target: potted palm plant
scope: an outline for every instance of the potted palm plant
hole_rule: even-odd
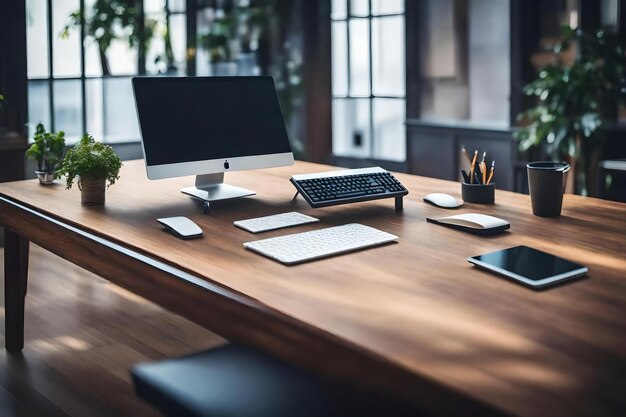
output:
[[[59,176],[57,171],[62,160],[65,147],[65,135],[63,131],[55,133],[51,132],[47,132],[43,124],[39,123],[36,128],[33,138],[34,142],[26,151],[26,157],[37,162],[37,169],[35,172],[41,184],[45,185],[53,183],[55,179]]]
[[[516,133],[522,152],[536,147],[555,161],[564,160],[569,162],[574,175],[575,191],[586,196],[600,158],[603,144],[603,126],[616,122],[618,105],[622,104],[626,95],[626,45],[618,34],[601,30],[591,33],[565,27],[563,31],[563,39],[554,47],[555,61],[539,70],[538,78],[524,87],[524,94],[536,97],[536,105],[518,115],[518,119],[524,124]],[[562,55],[571,47],[575,48],[575,60],[562,59]]]
[[[66,176],[66,188],[70,189],[78,177],[78,185],[81,192],[81,203],[87,205],[100,205],[105,203],[105,190],[119,179],[119,172],[122,165],[120,158],[110,146],[97,142],[90,134],[85,133],[77,144],[67,152],[63,160],[59,174]]]
[[[96,42],[98,48],[103,77],[111,74],[107,52],[115,40],[126,40],[131,48],[139,48],[139,58],[144,57],[154,36],[157,23],[156,19],[144,18],[142,0],[95,0],[91,8],[91,12],[88,16],[84,16],[79,9],[70,14],[69,21],[60,34],[62,38],[67,38],[71,29],[80,30],[84,21],[84,36]]]

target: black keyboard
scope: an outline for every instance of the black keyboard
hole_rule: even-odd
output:
[[[408,190],[390,173],[379,167],[368,168],[312,174],[296,175],[290,179],[297,190],[313,208],[386,198],[396,197],[396,209],[402,209],[402,197],[408,194]]]

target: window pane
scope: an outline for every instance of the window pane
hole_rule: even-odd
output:
[[[186,7],[186,0],[167,0],[169,9],[172,12],[184,12]]]
[[[38,123],[43,123],[47,129],[51,129],[50,117],[49,90],[48,81],[28,81],[28,112],[29,134],[29,138],[32,138],[35,128]]]
[[[373,18],[372,23],[373,32],[372,36],[373,62],[373,91],[374,95],[396,95],[403,96],[405,93],[405,49],[404,16],[395,17]]]
[[[350,29],[350,94],[357,96],[369,96],[370,92],[369,87],[370,77],[369,46],[369,23],[367,19],[354,19],[349,21]]]
[[[372,14],[376,15],[381,14],[404,13],[404,0],[372,0]]]
[[[102,65],[100,60],[98,44],[92,37],[88,36],[84,41],[85,55],[85,72],[86,76],[102,76]],[[85,0],[85,15],[87,20],[92,19],[94,12],[94,4],[96,0]]]
[[[90,79],[86,80],[86,97],[87,131],[97,140],[102,141],[104,136],[103,120],[104,116],[103,105],[103,80],[98,78],[99,79]]]
[[[186,68],[187,39],[186,32],[186,16],[184,15],[170,15],[170,29],[169,29],[172,48],[174,59],[174,64],[181,75],[186,73]]]
[[[102,68],[100,59],[98,46],[96,42],[90,39],[85,39],[85,72],[86,76],[102,76]]]
[[[103,141],[108,142],[117,142],[136,141],[140,139],[140,135],[135,106],[133,92],[130,78],[110,78],[104,79],[103,92]]]
[[[332,121],[333,131],[333,154],[341,156],[370,157],[370,99],[333,99],[333,105]]]
[[[186,19],[184,14],[170,15],[168,24],[168,19],[164,11],[159,12],[146,15],[146,21],[150,24],[155,24],[154,35],[150,42],[148,50],[146,54],[146,70],[148,74],[161,74],[165,73],[172,74],[184,74],[184,70],[186,62]],[[170,32],[169,47],[166,43],[166,34]]]
[[[350,12],[352,16],[368,16],[369,14],[369,0],[351,0],[350,5],[351,3],[351,8]]]
[[[53,49],[53,72],[55,77],[76,77],[81,75],[80,58],[80,30],[77,28],[69,29],[67,38],[61,38],[61,33],[70,20],[69,15],[74,12],[79,11],[80,5],[78,0],[56,0],[52,3],[53,25],[52,35]]]
[[[153,74],[166,73],[168,69],[168,65],[166,53],[165,37],[166,29],[166,20],[165,13],[163,11],[156,13],[146,14],[146,25],[154,25],[154,35],[150,41],[148,49],[146,52],[146,72],[149,74]]]
[[[47,20],[47,4],[46,0],[27,0],[26,7],[27,61],[28,78],[49,77],[48,64],[48,40],[47,33],[48,29]]]
[[[209,66],[210,56],[207,50],[199,45],[201,45],[200,37],[209,33],[211,27],[211,23],[214,18],[214,9],[209,8],[198,9],[197,16],[197,32],[198,34],[196,54],[196,71],[197,75],[205,75],[210,74],[210,70]]]
[[[165,6],[165,0],[143,0],[144,2],[144,12],[146,15],[152,13],[159,13],[163,11]]]
[[[341,22],[332,22],[332,87],[333,95],[342,95],[344,96],[348,94],[347,78],[348,64],[347,35],[347,23],[342,21]]]
[[[78,80],[62,80],[58,81],[54,81],[54,107],[55,129],[58,131],[63,130],[66,134],[66,139],[68,143],[72,143],[77,140],[83,134],[82,123],[82,115],[81,111],[82,107],[81,82]]]
[[[378,159],[402,161],[405,160],[405,146],[406,141],[405,126],[405,99],[393,99],[379,98],[373,100],[374,150],[373,157]]]
[[[129,45],[127,40],[114,40],[108,50],[107,53],[111,74],[116,75],[129,75],[137,73],[137,52],[136,48],[131,48]]]
[[[345,19],[347,14],[347,5],[346,0],[332,0],[331,11],[331,19]]]

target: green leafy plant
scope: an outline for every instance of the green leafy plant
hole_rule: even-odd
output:
[[[85,133],[77,144],[67,152],[63,160],[59,173],[66,176],[66,185],[67,189],[71,188],[77,176],[83,179],[100,180],[104,180],[108,181],[108,186],[113,185],[119,178],[119,173],[122,163],[120,158],[109,145],[106,145],[96,141],[90,134]]]
[[[35,133],[33,137],[34,143],[30,146],[26,152],[26,157],[37,162],[38,171],[51,173],[57,171],[59,165],[62,160],[65,147],[65,134],[62,130],[56,133],[47,132],[43,124],[39,123],[36,128]],[[57,173],[54,178],[59,178]]]
[[[89,16],[83,16],[79,10],[72,12],[69,17],[69,22],[61,33],[61,38],[68,38],[70,29],[80,29],[82,21],[84,21],[85,36],[94,40],[98,45],[103,76],[110,75],[110,69],[106,53],[112,42],[118,39],[128,41],[130,47],[137,47],[145,54],[153,37],[157,21],[153,19],[145,19],[141,23],[141,4],[143,0],[96,0],[93,5]]]
[[[601,30],[591,33],[564,28],[562,41],[554,47],[555,62],[544,67],[539,71],[538,78],[524,87],[523,91],[526,95],[536,97],[537,105],[519,114],[517,119],[524,124],[515,134],[518,141],[520,150],[524,151],[538,147],[554,160],[568,160],[575,168],[576,192],[583,194],[587,193],[586,182],[593,173],[602,148],[603,131],[601,127],[616,121],[617,108],[626,96],[626,46],[616,33]],[[573,63],[560,58],[571,47],[575,48],[576,58]]]
[[[233,29],[234,17],[229,15],[213,20],[209,33],[200,36],[199,40],[201,46],[209,52],[211,62],[215,63],[216,62],[227,61],[231,59],[231,51],[228,45],[228,41],[234,36]]]

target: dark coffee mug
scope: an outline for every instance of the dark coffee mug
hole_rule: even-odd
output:
[[[562,162],[533,162],[527,164],[527,168],[530,194],[533,213],[534,215],[544,217],[557,217],[561,214],[562,203],[567,177],[570,168],[569,164]]]

